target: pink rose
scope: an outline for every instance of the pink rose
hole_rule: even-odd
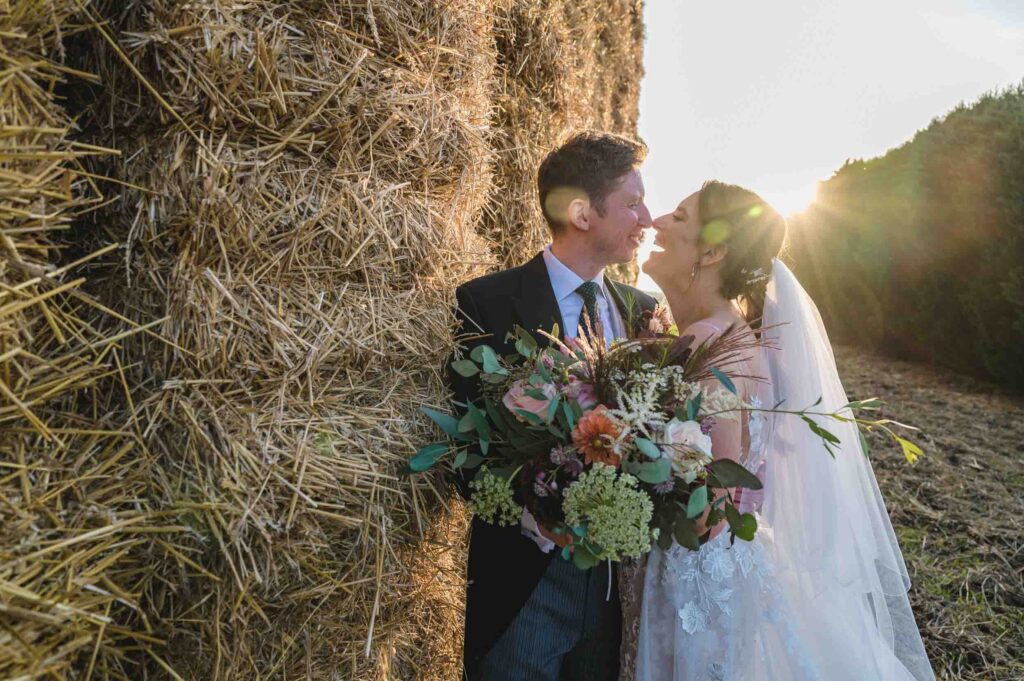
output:
[[[518,409],[534,414],[546,422],[550,401],[558,394],[553,384],[546,384],[539,387],[530,385],[525,379],[514,382],[503,398],[503,404],[521,421],[527,420],[519,414]],[[540,400],[525,394],[529,390],[538,390],[545,395],[546,399]]]
[[[561,391],[566,398],[575,399],[584,412],[594,408],[597,404],[597,398],[592,384],[581,380],[575,376],[570,375],[568,383],[563,385]]]

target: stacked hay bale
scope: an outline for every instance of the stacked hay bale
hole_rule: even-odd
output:
[[[42,304],[64,272],[30,278],[5,260],[0,305],[1,358],[20,347],[31,348],[0,376],[28,409],[0,402],[0,425],[18,433],[17,446],[3,440],[0,518],[19,532],[0,538],[0,618],[1,675],[211,679],[458,679],[466,522],[462,508],[434,485],[401,477],[401,464],[430,434],[417,408],[446,403],[442,368],[452,342],[449,311],[455,285],[491,267],[523,260],[546,239],[532,184],[542,154],[575,128],[598,127],[630,133],[635,129],[641,29],[638,3],[433,0],[424,3],[123,0],[43,2],[1,35],[27,35],[22,49],[59,46],[59,35],[36,20],[65,21],[71,8],[82,7],[69,43],[71,66],[99,77],[66,89],[67,107],[83,127],[75,144],[117,149],[117,159],[87,159],[92,195],[68,173],[67,123],[46,87],[31,96],[41,105],[27,132],[10,146],[33,150],[31,178],[51,178],[35,198],[8,191],[27,230],[4,233],[9,259],[45,268],[90,254],[88,291],[107,306],[101,310],[85,293],[53,295],[60,308]],[[84,196],[98,203],[63,241],[63,255],[50,250],[44,233],[76,211]],[[38,63],[24,72],[41,84],[60,78],[61,70]],[[46,439],[47,418],[73,420],[56,446]],[[23,211],[37,199],[47,210]]]
[[[123,664],[124,651],[157,641],[142,616],[139,597],[153,574],[139,557],[179,530],[154,514],[146,501],[149,458],[138,437],[138,425],[121,406],[128,392],[122,369],[129,363],[121,341],[136,331],[110,314],[82,290],[84,263],[107,254],[112,246],[97,253],[67,248],[65,235],[74,217],[104,200],[95,184],[78,170],[82,158],[107,151],[71,141],[74,126],[56,92],[66,81],[89,77],[63,67],[62,37],[74,31],[75,0],[41,0],[9,4],[0,16],[0,49],[5,71],[0,83],[0,396],[0,679],[133,677]]]
[[[159,328],[167,343],[141,337],[131,347],[135,384],[151,388],[138,410],[162,473],[151,494],[191,532],[178,546],[183,558],[158,566],[165,587],[154,597],[168,641],[167,662],[185,678],[456,678],[459,665],[463,515],[438,512],[434,491],[399,477],[399,464],[430,434],[417,409],[446,402],[441,370],[452,342],[448,316],[455,284],[481,271],[489,256],[474,228],[490,185],[488,123],[494,51],[490,16],[472,2],[338,4],[312,0],[284,4],[267,0],[236,4],[204,0],[101,5],[92,18],[109,39],[88,44],[84,65],[101,76],[105,85],[90,92],[89,133],[95,142],[117,145],[125,159],[102,171],[122,182],[119,199],[93,222],[127,244],[124,257],[110,263],[104,296],[137,320],[167,319]]]
[[[481,233],[494,242],[502,265],[517,265],[544,246],[549,237],[536,197],[535,171],[545,154],[574,130],[594,128],[635,136],[639,110],[639,85],[643,74],[642,57],[643,38],[642,3],[638,0],[583,0],[579,2],[510,1],[499,8],[494,26],[498,52],[495,150],[496,158],[493,194],[481,223]],[[638,271],[634,263],[617,269],[619,279],[634,282]]]

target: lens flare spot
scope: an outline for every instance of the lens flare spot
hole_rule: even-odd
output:
[[[764,211],[764,207],[761,205],[753,205],[748,211],[748,216],[754,218],[760,217]]]
[[[731,225],[726,221],[722,219],[716,219],[711,221],[704,227],[702,235],[702,241],[707,244],[714,245],[724,243],[728,238],[731,231]]]
[[[559,186],[550,190],[544,203],[544,211],[548,218],[559,224],[567,224],[570,204],[577,199],[587,202],[587,194],[580,188]]]

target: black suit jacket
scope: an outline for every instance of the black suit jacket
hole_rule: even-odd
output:
[[[473,518],[469,553],[464,658],[466,670],[472,675],[484,654],[491,648],[529,597],[556,552],[542,553],[533,542],[522,535],[519,526],[500,527]],[[535,333],[538,328],[549,332],[556,322],[564,333],[565,328],[542,254],[538,254],[525,265],[491,274],[465,283],[458,288],[456,317],[461,324],[462,335],[481,335],[464,342],[467,351],[477,344],[488,344],[501,355],[515,353],[514,345],[505,341],[505,335],[518,325],[531,332],[543,348],[549,342]],[[606,286],[628,327],[636,332],[643,311],[655,309],[655,299],[635,288],[606,279]],[[456,401],[464,402],[479,397],[476,379],[467,379],[448,369]],[[460,490],[466,494],[465,481],[460,481]]]

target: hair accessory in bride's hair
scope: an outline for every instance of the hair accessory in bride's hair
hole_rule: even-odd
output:
[[[769,275],[765,272],[763,268],[758,268],[752,272],[747,272],[745,269],[740,272],[748,277],[744,283],[749,286],[759,283],[768,279]]]

